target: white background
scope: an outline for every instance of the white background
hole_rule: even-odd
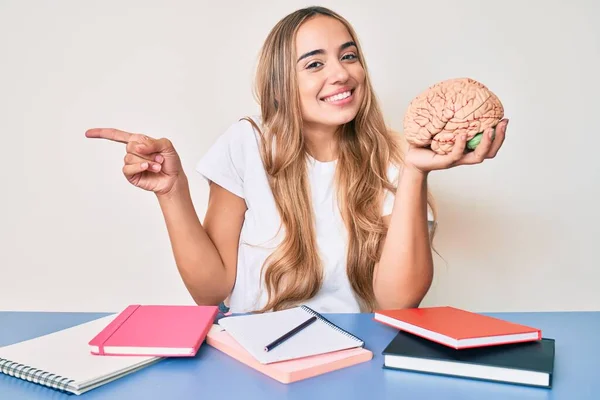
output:
[[[124,144],[86,139],[83,132],[90,127],[113,127],[172,139],[183,160],[199,216],[204,217],[208,187],[192,168],[218,135],[239,118],[259,111],[251,92],[258,51],[270,28],[284,15],[311,2],[299,1],[86,1],[64,0],[57,2],[0,0],[0,132],[1,136],[0,201],[0,310],[116,311],[131,303],[191,303],[174,263],[163,219],[154,195],[129,185],[121,174]],[[373,1],[367,9],[365,1],[321,1],[350,20],[359,34],[375,86],[390,125],[399,130],[409,100],[435,81],[465,75],[482,81],[501,98],[510,121],[507,140],[498,158],[480,165],[433,173],[430,182],[439,206],[439,229],[435,244],[443,259],[436,257],[436,280],[423,305],[448,304],[476,311],[600,310],[599,215],[599,131],[600,7],[594,0],[550,1]]]

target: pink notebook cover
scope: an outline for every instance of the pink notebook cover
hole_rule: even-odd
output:
[[[222,328],[215,324],[208,333],[206,339],[206,343],[248,366],[284,384],[295,382],[365,362],[370,361],[373,357],[373,353],[365,348],[356,348],[298,359],[267,364],[262,364],[257,361]]]
[[[101,355],[123,355],[175,357],[175,356],[186,357],[194,356],[205,338],[218,312],[218,307],[214,306],[160,305],[130,305],[123,311],[88,343],[92,354]]]

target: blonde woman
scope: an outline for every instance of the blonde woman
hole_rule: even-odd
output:
[[[291,13],[278,22],[266,39],[257,68],[256,91],[261,110],[260,115],[240,119],[222,134],[197,164],[197,170],[209,183],[209,200],[204,222],[200,222],[191,200],[188,181],[171,141],[110,129],[92,129],[85,134],[89,137],[109,139],[126,144],[124,174],[131,184],[155,193],[164,216],[178,270],[191,296],[199,304],[227,305],[232,312],[266,312],[306,304],[321,312],[368,312],[378,308],[418,307],[429,288],[433,275],[430,221],[435,220],[435,209],[429,202],[427,179],[431,171],[480,162],[496,155],[505,137],[506,121],[498,125],[494,141],[486,134],[475,152],[465,152],[465,139],[461,137],[451,154],[440,156],[427,149],[401,146],[399,140],[386,126],[370,81],[361,47],[352,26],[334,11],[320,7],[310,7]]]

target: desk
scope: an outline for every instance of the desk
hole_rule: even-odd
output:
[[[556,312],[552,313],[504,313],[488,314],[519,323],[528,324],[542,329],[544,336],[556,338],[556,351],[554,385],[552,389],[535,388],[506,384],[382,369],[381,351],[396,334],[395,330],[372,320],[372,314],[325,314],[333,322],[363,338],[367,347],[375,353],[372,361],[289,385],[281,384],[243,365],[205,344],[194,358],[167,359],[79,396],[69,395],[22,380],[0,374],[0,396],[1,400],[90,399],[175,399],[179,400],[192,399],[338,399],[342,400],[359,399],[482,399],[486,400],[507,399],[550,399],[583,400],[600,398],[600,312]],[[68,327],[107,315],[99,313],[0,312],[0,347]]]

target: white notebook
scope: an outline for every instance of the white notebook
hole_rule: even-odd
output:
[[[162,359],[158,357],[120,356],[97,356],[90,353],[88,342],[118,315],[114,314],[49,334],[3,347],[0,347],[0,372],[39,384],[78,395],[123,376]]]
[[[307,306],[302,306],[280,311],[258,314],[232,316],[221,318],[218,323],[226,331],[260,363],[265,364],[332,352],[364,346],[364,341],[329,321],[317,312]],[[267,352],[264,351],[265,346],[313,316],[317,316],[316,321],[278,346]]]

